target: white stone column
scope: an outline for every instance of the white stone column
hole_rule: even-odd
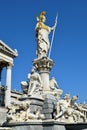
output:
[[[34,67],[35,65],[41,77],[42,81],[43,92],[47,92],[50,91],[49,80],[49,76],[51,69],[53,65],[53,61],[50,59],[46,57],[42,57],[42,58],[34,60],[33,63]]]
[[[12,64],[8,64],[10,65],[7,65],[6,72],[7,70],[6,75],[6,84],[5,97],[5,107],[10,105],[11,101],[11,74],[12,68]]]
[[[1,80],[2,68],[0,68],[0,87],[1,85]]]
[[[43,91],[50,91],[49,84],[49,72],[40,72],[40,74],[42,81]]]

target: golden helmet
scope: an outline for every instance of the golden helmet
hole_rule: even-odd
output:
[[[44,18],[46,17],[44,16],[46,13],[47,12],[43,11],[41,12],[39,18],[38,16],[36,17],[37,21],[42,21],[43,17]]]

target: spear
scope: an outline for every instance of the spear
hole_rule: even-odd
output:
[[[55,22],[54,27],[55,27],[53,31],[52,37],[51,41],[50,48],[48,56],[50,58],[52,47],[53,42],[54,38],[55,31],[57,25],[58,13],[57,14],[55,20]]]

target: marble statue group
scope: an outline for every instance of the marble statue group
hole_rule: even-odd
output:
[[[52,67],[54,63],[48,56],[49,48],[50,50],[50,45],[49,34],[56,28],[56,24],[52,27],[45,25],[46,18],[45,14],[47,13],[44,11],[43,10],[38,18],[37,16],[37,22],[35,30],[36,36],[36,41],[37,47],[36,52],[37,58],[33,60],[33,64],[31,68],[32,68],[31,73],[29,73],[27,77],[27,81],[22,81],[21,84],[23,95],[20,100],[22,102],[18,104],[11,104],[11,106],[8,106],[7,109],[8,109],[7,116],[7,122],[13,121],[20,122],[24,122],[32,120],[39,120],[52,119],[56,120],[60,122],[86,122],[86,118],[84,114],[84,109],[76,102],[78,98],[78,96],[75,96],[71,97],[70,94],[65,94],[65,95],[62,99],[61,96],[63,94],[63,90],[60,89],[58,84],[55,78],[54,77],[50,77],[50,72]],[[45,110],[45,109],[47,106],[51,106],[46,109],[46,112]],[[42,107],[41,105],[39,102],[43,103],[42,104]],[[52,114],[52,118],[51,116]]]

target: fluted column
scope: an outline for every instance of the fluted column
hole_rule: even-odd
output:
[[[12,68],[12,64],[8,64],[6,68],[6,84],[5,97],[5,106],[9,106],[11,102],[11,76]]]

